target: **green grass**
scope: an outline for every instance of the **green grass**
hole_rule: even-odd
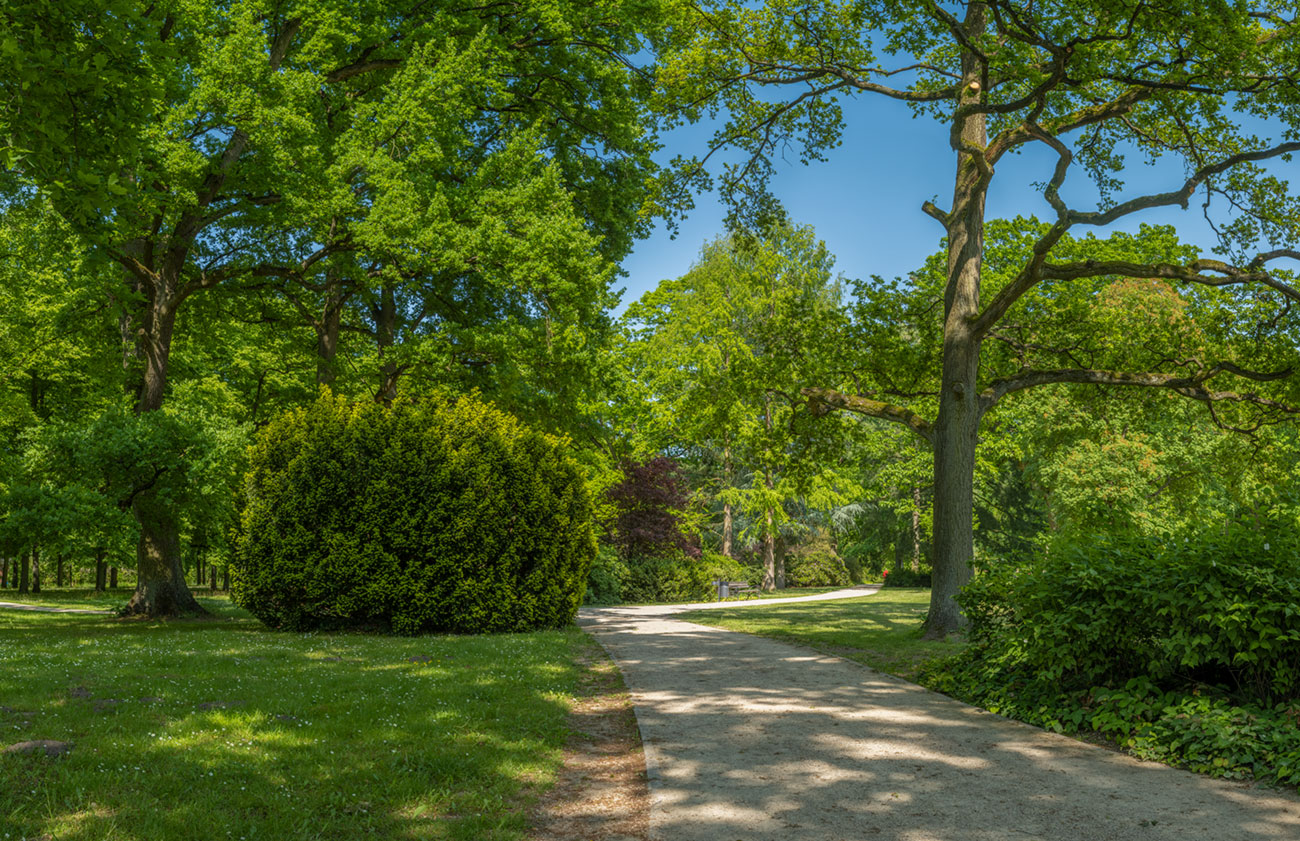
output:
[[[846,589],[855,585],[831,587],[788,588],[765,593],[755,588],[730,597],[723,601],[730,602],[744,602],[759,599],[771,599],[788,598],[818,594]],[[620,605],[659,605],[692,604],[717,601],[716,592],[709,597],[682,601],[656,602],[623,602],[612,605],[588,605],[594,607],[615,607]]]
[[[124,606],[130,598],[134,589],[132,585],[97,593],[91,588],[43,588],[41,593],[30,593],[20,594],[14,589],[0,589],[0,602],[6,602],[54,607],[115,610]],[[214,605],[223,611],[229,604],[228,593],[201,588],[190,588],[197,599],[211,610]]]
[[[0,839],[56,838],[65,841],[204,839],[449,839],[513,841],[525,837],[527,801],[559,768],[569,700],[577,685],[576,652],[590,642],[578,631],[473,637],[390,638],[355,634],[293,634],[268,631],[219,598],[212,601],[219,620],[159,622],[0,610],[0,746],[38,738],[71,741],[75,749],[62,759],[0,754]]]
[[[873,595],[850,599],[779,605],[764,608],[718,609],[680,614],[673,618],[759,635],[797,644],[857,661],[872,668],[913,680],[921,664],[933,658],[955,654],[963,644],[954,640],[938,641],[921,639],[921,624],[927,612],[930,595],[929,589],[884,589]]]

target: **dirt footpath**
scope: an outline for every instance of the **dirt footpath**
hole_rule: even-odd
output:
[[[1211,779],[1135,759],[995,716],[850,662],[767,639],[673,620],[669,616],[685,607],[584,609],[579,619],[620,665],[633,700],[645,748],[651,788],[650,838],[661,841],[1185,841],[1300,841],[1300,797]]]

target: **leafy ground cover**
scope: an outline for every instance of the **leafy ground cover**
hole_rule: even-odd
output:
[[[0,611],[0,745],[44,738],[71,742],[72,753],[59,757],[0,755],[0,838],[51,838],[93,841],[192,839],[463,839],[512,841],[523,837],[532,792],[552,780],[561,760],[568,706],[580,673],[576,655],[585,642],[578,631],[471,637],[430,636],[398,639],[354,634],[290,634],[267,631],[223,600],[211,599],[205,605],[219,614],[214,620],[161,623],[96,616]]]
[[[767,608],[721,609],[689,612],[675,617],[695,623],[751,633],[801,645],[854,660],[875,669],[913,680],[920,666],[931,659],[956,653],[961,647],[960,641],[922,640],[920,624],[925,617],[930,597],[929,590],[900,588],[882,591],[870,597],[771,606]]]

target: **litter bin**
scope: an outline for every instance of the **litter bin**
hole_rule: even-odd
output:
[[[718,597],[719,600],[724,600],[729,597],[729,582],[725,580],[720,579],[713,582],[717,585]]]

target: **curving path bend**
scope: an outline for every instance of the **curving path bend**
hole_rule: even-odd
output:
[[[875,589],[859,588],[811,597],[675,606],[584,608],[578,618],[619,664],[631,693],[645,747],[651,794],[650,838],[657,841],[1181,841],[1300,841],[1300,798],[1291,794],[1206,778],[1095,747],[996,716],[846,660],[759,637],[692,624],[671,618],[684,610],[757,606],[871,594]]]

